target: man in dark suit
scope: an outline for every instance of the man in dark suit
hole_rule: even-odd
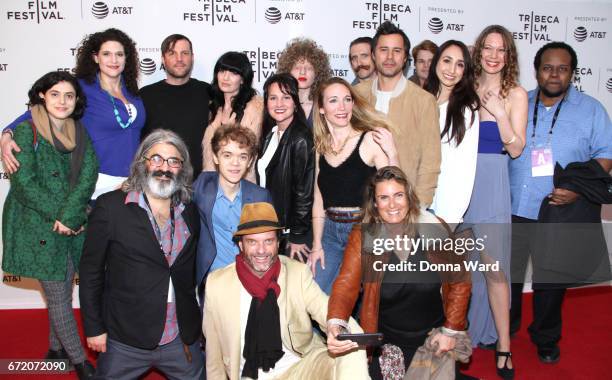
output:
[[[189,183],[193,173],[186,145],[175,133],[165,130],[156,130],[144,139],[138,150],[128,178],[121,189],[100,196],[90,217],[80,268],[80,301],[88,347],[99,352],[97,378],[134,379],[154,366],[171,378],[203,379],[203,355],[200,349],[201,319],[195,292],[195,259],[200,227],[197,211],[190,199]]]
[[[238,246],[232,241],[233,234],[237,229],[243,204],[259,202],[273,202],[269,191],[243,179],[256,158],[258,146],[256,136],[246,128],[229,125],[216,131],[211,141],[214,161],[217,167],[218,172],[210,171],[201,173],[193,185],[194,194],[193,199],[200,213],[201,229],[201,236],[198,244],[196,270],[196,276],[200,298],[203,294],[204,280],[209,272],[226,266],[236,261],[235,257],[239,252]]]

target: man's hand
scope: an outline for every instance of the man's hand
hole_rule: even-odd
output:
[[[106,352],[107,333],[94,337],[86,337],[87,345],[91,350],[98,352]]]
[[[15,173],[19,167],[19,163],[14,156],[13,151],[18,152],[22,151],[20,149],[13,139],[11,133],[2,133],[0,140],[0,149],[2,153],[1,159],[2,159],[5,171],[11,174]]]
[[[550,198],[549,204],[557,206],[562,205],[573,203],[578,197],[580,195],[572,191],[560,188],[555,188],[552,193],[548,195],[549,200]]]
[[[456,342],[456,338],[447,336],[441,333],[437,333],[432,339],[432,344],[437,344],[438,348],[435,354],[436,356],[440,356],[445,353],[455,348]]]
[[[358,348],[358,343],[348,340],[344,340],[342,341],[335,339],[340,332],[341,326],[334,324],[329,324],[327,331],[327,347],[329,352],[333,355],[341,355],[351,350]]]

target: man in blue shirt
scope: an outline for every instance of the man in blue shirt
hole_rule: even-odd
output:
[[[235,262],[235,257],[239,252],[238,246],[233,242],[232,237],[237,229],[243,204],[258,202],[273,202],[269,191],[243,179],[257,156],[257,143],[256,136],[248,129],[237,126],[230,125],[221,128],[215,132],[211,142],[214,161],[219,171],[206,171],[201,173],[193,185],[194,194],[193,199],[197,206],[200,214],[201,228],[201,234],[198,246],[196,265],[196,276],[200,298],[203,294],[205,277],[210,272]]]
[[[538,87],[529,93],[529,109],[526,146],[521,156],[509,162],[512,203],[513,238],[512,257],[512,274],[522,273],[522,278],[513,278],[512,292],[511,331],[516,332],[520,326],[521,310],[521,300],[525,269],[529,256],[533,256],[533,241],[522,223],[536,223],[542,201],[547,197],[550,205],[561,206],[574,202],[580,195],[572,191],[553,187],[553,173],[555,162],[564,167],[573,162],[585,162],[595,158],[607,173],[612,169],[612,124],[604,107],[595,99],[579,92],[571,84],[572,76],[577,66],[577,56],[572,47],[562,42],[552,42],[539,49],[534,60]],[[559,360],[560,352],[557,344],[561,336],[561,307],[565,292],[563,284],[554,288],[534,283],[534,319],[528,330],[532,340],[537,346],[540,360],[545,363],[555,363]]]

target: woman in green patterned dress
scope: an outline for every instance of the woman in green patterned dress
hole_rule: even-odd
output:
[[[82,116],[86,99],[76,79],[69,73],[57,71],[48,73],[35,82],[28,94],[32,118],[18,125],[14,132],[14,139],[22,150],[16,154],[20,163],[20,169],[10,177],[11,187],[5,202],[3,212],[3,246],[2,269],[11,274],[35,278],[40,281],[49,308],[50,344],[46,359],[69,359],[74,366],[80,379],[93,377],[94,368],[87,360],[80,341],[72,307],[72,283],[75,271],[78,267],[83,241],[85,224],[87,219],[86,208],[97,179],[98,164],[90,140],[84,127],[78,120]]]

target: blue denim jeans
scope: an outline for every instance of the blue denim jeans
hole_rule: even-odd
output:
[[[325,269],[322,269],[319,260],[316,270],[315,281],[324,292],[329,295],[334,281],[338,274],[343,259],[345,247],[347,243],[349,234],[352,229],[354,223],[339,223],[326,218],[324,228],[322,239],[322,247],[324,251],[325,263]]]

